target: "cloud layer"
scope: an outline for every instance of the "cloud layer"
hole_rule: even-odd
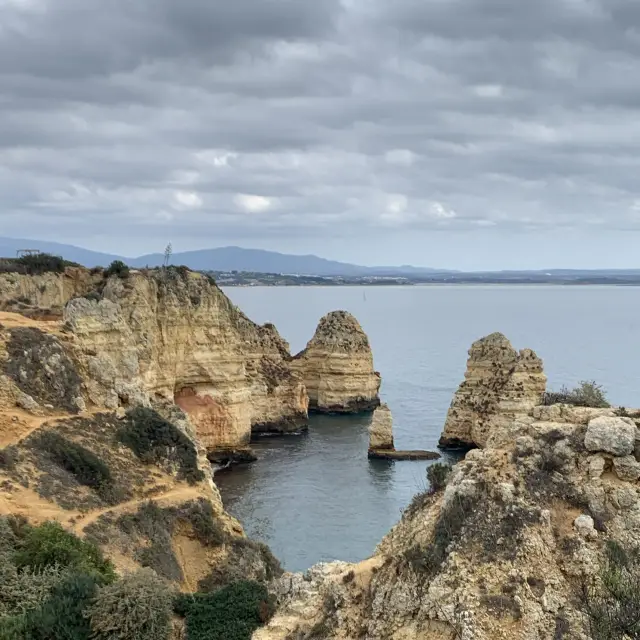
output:
[[[589,251],[572,253],[582,266],[612,266],[620,259],[612,243],[634,237],[640,229],[640,92],[636,87],[640,63],[640,4],[627,0],[542,0],[524,3],[507,0],[239,0],[229,3],[201,0],[0,0],[0,235],[43,237],[132,253],[161,249],[168,238],[180,249],[235,243],[370,262],[408,262],[482,268],[491,266],[482,248],[519,244],[521,251],[504,250],[505,267],[517,266],[519,257],[569,264],[558,235],[574,234],[591,249],[610,243],[587,265]]]

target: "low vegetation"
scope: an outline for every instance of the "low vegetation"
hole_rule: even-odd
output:
[[[581,381],[577,387],[570,389],[564,386],[558,391],[544,392],[542,399],[542,404],[546,405],[561,404],[567,404],[577,406],[596,408],[607,408],[611,406],[606,397],[606,394],[602,387],[594,381]]]
[[[33,440],[33,446],[44,452],[53,462],[72,474],[79,483],[95,490],[101,498],[108,502],[117,503],[120,497],[115,489],[113,478],[108,466],[91,451],[79,444],[72,441],[53,431],[45,431]]]
[[[443,490],[446,486],[447,480],[451,471],[451,466],[445,463],[435,462],[427,468],[426,476],[429,483],[429,490],[432,494]]]
[[[162,465],[168,462],[177,466],[179,476],[193,484],[204,479],[204,473],[197,467],[197,454],[195,445],[191,439],[170,422],[161,417],[156,411],[143,407],[136,407],[128,412],[125,424],[118,434],[120,441],[127,446],[145,463]]]
[[[605,561],[596,580],[583,582],[579,596],[581,608],[585,615],[588,634],[594,640],[615,640],[640,638],[640,548],[626,548],[611,540],[607,544]]]
[[[41,275],[45,273],[63,273],[66,267],[73,266],[79,268],[80,264],[64,260],[62,257],[46,253],[39,253],[31,255],[25,255],[18,258],[6,258],[0,259],[0,273],[17,273],[25,275]]]
[[[64,530],[58,523],[49,522],[33,527],[23,519],[14,517],[0,517],[0,639],[5,640],[168,640],[171,634],[173,614],[185,618],[187,640],[250,640],[252,632],[271,618],[274,606],[265,586],[245,579],[212,593],[178,594],[151,569],[142,569],[118,578],[110,561],[105,559],[98,547]]]
[[[186,619],[187,640],[249,640],[253,632],[268,621],[273,613],[273,604],[265,587],[253,581],[241,581],[209,594],[183,594],[176,599],[175,612]]]
[[[170,631],[174,595],[166,582],[160,578],[151,569],[143,569],[133,573],[127,574],[114,583],[100,587],[92,604],[87,611],[94,638],[101,640],[166,640]]]

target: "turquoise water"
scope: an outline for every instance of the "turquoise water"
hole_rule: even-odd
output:
[[[303,348],[312,335],[320,317],[331,310],[346,309],[356,316],[370,338],[376,367],[382,374],[382,397],[393,411],[396,448],[432,449],[436,446],[450,400],[464,373],[468,347],[476,339],[494,331],[502,331],[517,348],[531,347],[543,358],[550,386],[571,385],[583,379],[594,379],[605,386],[613,403],[640,407],[637,366],[640,361],[640,289],[627,287],[494,286],[431,286],[423,287],[286,287],[226,288],[225,293],[256,322],[273,322],[295,352]],[[355,561],[368,557],[416,492],[426,487],[426,462],[414,461],[390,463],[366,459],[368,417],[316,417],[311,419],[309,435],[260,441],[256,446],[260,459],[256,464],[216,474],[216,480],[228,510],[241,520],[249,533],[267,542],[289,570],[304,570],[316,562],[337,559]]]

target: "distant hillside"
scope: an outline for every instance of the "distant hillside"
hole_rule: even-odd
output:
[[[401,275],[407,273],[435,273],[435,269],[408,266],[394,267],[367,267],[324,259],[314,255],[292,255],[269,251],[236,247],[222,247],[202,250],[174,253],[171,260],[172,264],[183,264],[195,270],[228,271],[246,271],[251,272],[330,276],[342,275],[347,276],[372,275]],[[161,253],[145,255],[135,258],[130,258],[87,250],[76,246],[38,240],[18,239],[0,237],[0,256],[13,257],[18,249],[37,249],[58,255],[89,267],[98,266],[105,266],[115,259],[119,259],[134,267],[160,266],[165,256]]]

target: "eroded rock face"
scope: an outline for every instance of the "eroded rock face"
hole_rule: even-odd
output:
[[[448,412],[443,433],[440,439],[440,447],[484,447],[492,429],[498,429],[515,416],[528,414],[539,402],[546,388],[546,377],[543,371],[543,363],[531,349],[516,351],[504,335],[494,333],[475,342],[470,348],[465,377],[455,394]]]
[[[374,410],[380,403],[379,397],[380,375],[374,369],[372,353],[368,338],[356,318],[346,311],[334,311],[324,316],[320,321],[314,335],[304,350],[295,356],[291,361],[292,368],[300,373],[304,381],[309,398],[309,409],[317,412],[330,413],[356,413]]]
[[[216,285],[200,274],[176,269],[134,272],[126,279],[111,277],[105,284],[100,301],[83,298],[72,299],[64,309],[65,324],[73,334],[86,382],[88,398],[97,405],[115,409],[118,405],[144,404],[157,397],[173,401],[190,414],[202,443],[209,449],[243,446],[249,442],[253,425],[260,431],[278,432],[298,429],[306,423],[308,402],[302,379],[287,365],[288,346],[272,325],[258,326],[237,309]]]
[[[94,274],[85,268],[68,267],[63,274],[53,273],[46,273],[39,275],[27,275],[15,273],[0,273],[0,308],[17,310],[21,307],[32,307],[42,309],[47,309],[61,313],[64,306],[71,298],[83,295],[94,289],[96,285],[102,278],[101,274]]]
[[[391,412],[387,404],[383,403],[374,411],[369,429],[369,451],[381,451],[394,449],[393,429],[393,420]]]

